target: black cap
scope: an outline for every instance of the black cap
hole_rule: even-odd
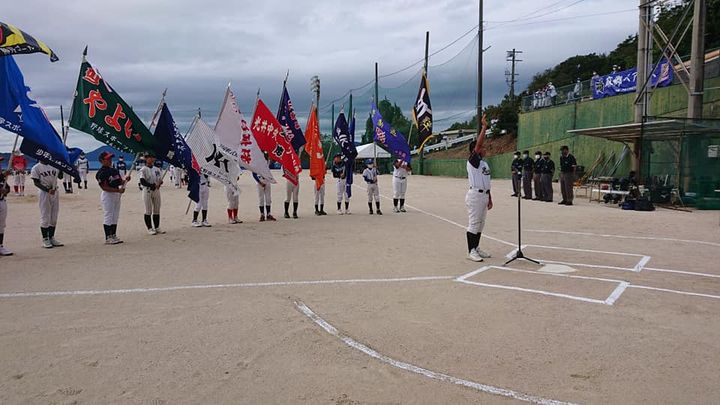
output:
[[[105,160],[110,158],[114,157],[114,154],[110,152],[106,151],[104,151],[100,153],[99,157],[99,161]]]
[[[545,151],[544,156],[551,156],[551,153],[550,152],[546,152]]]

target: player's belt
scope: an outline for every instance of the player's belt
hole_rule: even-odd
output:
[[[480,193],[485,193],[489,194],[490,192],[490,190],[486,190],[470,187],[470,190],[479,192]]]
[[[395,178],[402,179],[406,179],[406,177],[394,176]]]

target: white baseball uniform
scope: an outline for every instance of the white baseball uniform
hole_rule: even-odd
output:
[[[86,182],[87,180],[87,175],[89,171],[89,163],[87,158],[79,158],[76,162],[76,166],[80,176],[81,180],[81,181]]]
[[[393,171],[393,178],[392,182],[393,190],[393,199],[404,199],[406,194],[407,186],[407,177],[409,174],[405,167],[401,166],[399,167],[395,167]]]
[[[237,194],[234,193],[234,190],[226,185],[224,188],[226,196],[228,203],[228,209],[238,209],[239,205],[239,198],[240,194],[239,189]]]
[[[491,183],[490,168],[486,161],[482,160],[479,156],[473,155],[466,164],[470,189],[467,192],[465,200],[468,211],[468,223],[467,232],[478,234],[482,232],[484,228],[490,194]],[[477,168],[472,163],[478,163]]]
[[[59,208],[59,196],[57,192],[57,181],[59,172],[58,169],[43,163],[39,162],[31,169],[31,178],[39,180],[40,184],[49,190],[55,190],[53,194],[39,189],[38,196],[42,228],[54,227],[57,223]]]
[[[258,205],[261,207],[270,206],[272,202],[271,191],[271,183],[266,181],[264,185],[259,182],[257,184],[257,188],[259,201]]]
[[[291,196],[292,198],[292,202],[296,203],[300,200],[298,200],[299,196],[299,181],[297,185],[293,185],[289,180],[287,181],[286,182],[286,197],[285,202],[288,203],[291,201]]]
[[[374,202],[379,202],[379,187],[377,183],[377,175],[378,177],[377,169],[373,167],[374,168],[367,168],[364,170],[362,175],[366,182],[367,188],[368,202],[372,203],[374,198]]]
[[[160,213],[161,201],[161,196],[159,186],[158,186],[161,180],[162,174],[162,170],[157,167],[151,167],[145,166],[140,171],[140,177],[147,183],[156,185],[156,189],[152,191],[149,187],[144,187],[143,192],[143,200],[145,207],[145,215],[158,214]]]
[[[209,194],[210,190],[209,185],[209,178],[205,175],[200,175],[199,188],[199,200],[196,204],[194,211],[197,212],[204,211],[208,210],[209,200]]]
[[[24,186],[25,182],[25,171],[15,170],[13,176],[13,180],[14,184],[13,185],[18,187],[23,186]]]
[[[121,198],[122,194],[117,192],[108,192],[103,190],[100,197],[102,209],[103,209],[103,225],[115,225],[118,223],[121,204]],[[120,188],[123,184],[123,179],[118,169],[110,167],[101,167],[99,171],[95,174],[99,184],[112,188]]]
[[[319,190],[315,185],[314,190],[314,204],[317,205],[324,205],[325,193],[325,184],[324,181]]]

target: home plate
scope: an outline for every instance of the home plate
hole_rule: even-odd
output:
[[[574,272],[577,270],[566,265],[556,264],[546,264],[537,271],[558,274],[569,273]]]

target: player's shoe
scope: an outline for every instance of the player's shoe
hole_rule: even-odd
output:
[[[318,216],[322,215],[320,211],[316,210],[315,213],[316,216]]]
[[[320,215],[324,216],[328,214],[323,210],[321,210],[320,213]]]
[[[297,219],[299,218],[297,214],[298,213],[293,213],[292,217],[293,219]]]
[[[110,240],[110,244],[114,244],[112,245],[124,243],[123,241],[119,239],[116,235],[111,235],[109,239]]]
[[[63,244],[53,237],[52,236],[49,240],[53,247],[61,247],[65,245]]]
[[[274,217],[270,214],[267,215],[267,220],[270,221],[276,221],[276,218]]]
[[[13,255],[13,252],[1,245],[0,246],[0,256],[8,256]]]
[[[158,233],[156,229],[152,228],[148,229],[147,230],[148,234],[153,235],[157,235],[157,233]]]
[[[337,212],[338,215],[344,215],[344,213],[342,209],[338,209]]]
[[[400,212],[398,208],[396,207],[394,207],[393,210],[394,213],[398,213]]]
[[[52,243],[51,243],[49,238],[45,238],[44,240],[43,238],[42,247],[45,248],[53,248],[53,247]]]
[[[373,210],[369,210],[369,215],[374,215],[374,211]]]
[[[344,213],[346,214],[344,215],[351,215],[351,213],[349,209],[345,209]]]
[[[232,218],[228,218],[228,224],[234,224],[237,222]]]
[[[155,228],[156,233],[159,234],[166,234],[166,231],[162,230],[159,226],[158,228]]]
[[[201,223],[197,221],[193,221],[192,224],[193,227],[202,227],[202,224]]]
[[[202,220],[201,226],[206,227],[212,227],[212,225],[205,220],[203,222]]]
[[[286,219],[290,219],[290,217],[289,213],[285,212],[287,213],[284,213],[284,218]]]
[[[492,257],[491,254],[488,253],[478,248],[476,250],[479,256],[483,258],[490,258]]]
[[[114,240],[110,237],[109,237],[105,239],[105,243],[106,245],[110,245],[114,244],[113,241]]]
[[[383,215],[382,211],[379,209],[377,211],[377,215]]]
[[[261,215],[260,218],[260,220],[258,221],[262,222],[266,221],[266,219],[264,215]]]
[[[467,257],[467,259],[475,262],[481,262],[484,260],[483,259],[479,254],[476,249],[472,249],[469,253]]]
[[[407,212],[405,208],[404,207],[400,207],[399,212],[405,213]]]

